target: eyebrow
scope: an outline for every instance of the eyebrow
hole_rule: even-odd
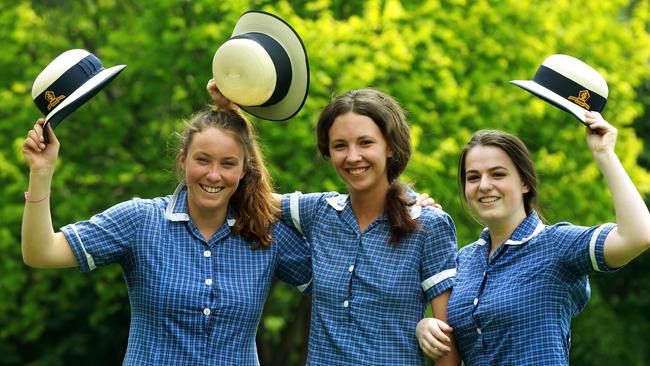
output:
[[[499,165],[499,166],[492,167],[488,169],[488,171],[492,171],[501,169],[508,170],[506,167],[502,166]],[[478,170],[474,169],[470,169],[472,170],[466,170],[465,172],[466,174],[473,173],[478,173]]]
[[[203,151],[196,151],[193,156],[198,157],[196,156],[213,158],[215,157],[213,155]],[[240,159],[238,156],[234,155],[226,155],[228,156],[223,156],[222,155],[221,160],[234,160],[239,161]]]
[[[366,139],[368,139],[375,140],[376,138],[369,135],[363,135],[356,138],[355,141]],[[335,139],[330,139],[330,143],[336,141],[341,141],[346,142],[347,140],[343,138],[333,138]]]

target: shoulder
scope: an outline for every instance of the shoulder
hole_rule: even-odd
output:
[[[171,196],[164,196],[162,197],[158,197],[147,199],[143,198],[135,197],[130,200],[125,202],[130,206],[137,210],[142,211],[149,212],[153,212],[157,211],[164,212],[170,203],[171,199]]]
[[[299,235],[299,233],[295,230],[292,227],[282,220],[276,220],[271,226],[271,230],[273,234],[274,240],[275,241],[277,241],[278,236],[289,235]]]
[[[560,222],[546,227],[546,230],[541,233],[546,234],[543,238],[557,242],[570,242],[579,241],[596,240],[596,237],[610,232],[616,225],[611,223],[604,223],[593,226],[583,226],[577,225],[567,222]]]
[[[569,222],[559,222],[554,224],[546,226],[545,230],[541,231],[539,239],[561,239],[564,237],[579,235],[588,228],[576,225]]]
[[[150,199],[144,199],[136,197],[117,204],[104,211],[103,215],[112,216],[122,216],[127,215],[131,220],[149,216],[158,216],[163,217],[167,206],[169,202],[170,197],[161,197]]]
[[[435,227],[441,225],[454,226],[454,222],[450,215],[441,209],[427,206],[425,207],[412,206],[409,210],[413,217],[413,212],[419,209],[419,215],[417,215],[416,220],[421,223],[424,227]]]
[[[347,202],[348,196],[347,194],[341,194],[337,192],[328,192],[304,193],[297,191],[293,193],[283,195],[283,203],[285,202],[290,204],[295,203],[299,203],[301,207],[306,205],[313,206],[331,207],[341,211],[344,208]]]
[[[476,252],[479,246],[478,241],[471,243],[460,248],[457,255],[458,255],[458,260],[460,261],[461,259],[468,258],[474,255]]]

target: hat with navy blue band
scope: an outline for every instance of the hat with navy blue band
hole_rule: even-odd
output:
[[[32,89],[32,97],[36,105],[45,116],[46,124],[50,124],[53,129],[64,119],[96,94],[122,71],[126,65],[120,65],[105,69],[99,59],[88,51],[80,49],[73,49],[64,52],[47,65],[35,80]],[[43,137],[47,139],[47,134]]]
[[[540,66],[532,80],[512,80],[511,83],[524,89],[555,106],[572,114],[584,124],[586,111],[602,112],[606,104],[608,96],[608,86],[603,76],[590,66],[578,59],[567,55],[557,54],[548,57]]]
[[[218,48],[213,58],[212,70],[215,84],[223,95],[249,113],[257,117],[274,121],[288,120],[300,111],[307,97],[309,82],[309,66],[306,50],[297,32],[286,22],[275,15],[262,11],[248,11],[240,17],[229,40]]]

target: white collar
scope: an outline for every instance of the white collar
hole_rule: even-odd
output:
[[[526,243],[539,234],[546,226],[540,220],[534,230],[529,236],[524,238],[520,240],[515,240],[509,239],[504,242],[504,245],[521,245]],[[483,238],[481,237],[475,242],[479,245],[484,245],[488,242]],[[485,231],[488,229],[486,228],[483,230]]]
[[[326,200],[331,207],[340,212],[343,211],[348,201],[349,195],[345,194],[341,194],[326,198]],[[412,219],[417,219],[421,215],[422,207],[415,205],[411,205],[406,207]]]

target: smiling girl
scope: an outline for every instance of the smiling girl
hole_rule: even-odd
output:
[[[446,319],[447,302],[456,272],[456,236],[454,223],[448,215],[439,209],[417,206],[408,189],[399,179],[410,158],[411,146],[409,129],[403,110],[391,96],[374,89],[352,90],[335,99],[321,112],[317,126],[317,144],[322,157],[330,160],[337,174],[347,185],[348,195],[334,192],[303,194],[298,192],[282,196],[283,219],[305,234],[311,246],[314,278],[312,285],[312,312],[309,347],[308,365],[423,365],[424,359],[415,336],[415,328],[430,303],[435,318]],[[438,364],[453,363],[456,356],[453,352]]]
[[[487,226],[476,241],[461,250],[458,257],[458,277],[449,302],[448,319],[465,365],[567,365],[569,361],[571,319],[586,306],[590,296],[588,274],[614,271],[634,259],[650,247],[650,213],[614,151],[617,130],[596,112],[586,112],[586,138],[588,146],[610,190],[616,215],[616,224],[605,224],[589,227],[577,226],[565,222],[549,225],[543,224],[537,205],[537,179],[531,158],[524,144],[516,137],[501,131],[487,130],[476,132],[462,151],[459,166],[459,185],[462,198],[474,215]],[[449,342],[441,334],[446,325],[436,319],[425,319],[418,324],[418,337],[423,350],[433,358],[443,354],[438,348]]]
[[[311,278],[310,253],[302,238],[281,222],[277,222],[269,175],[261,157],[252,126],[240,112],[214,109],[200,112],[193,116],[181,134],[177,162],[182,179],[173,195],[151,199],[136,198],[116,205],[88,220],[65,226],[58,232],[53,231],[49,200],[50,186],[60,145],[52,129],[48,127],[51,144],[45,145],[43,138],[44,119],[40,118],[23,143],[23,152],[30,169],[30,181],[23,219],[22,249],[24,262],[32,267],[45,268],[77,267],[84,273],[115,262],[123,268],[131,305],[131,323],[124,365],[151,365],[172,364],[215,365],[220,364],[259,365],[254,338],[273,276],[295,286],[308,283]]]

